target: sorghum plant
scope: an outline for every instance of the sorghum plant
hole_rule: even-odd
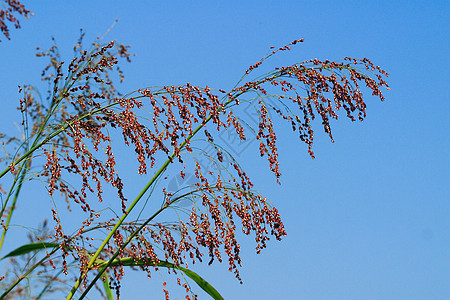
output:
[[[279,52],[286,51],[304,39],[297,40],[279,49],[273,48],[257,63],[249,67],[234,88],[228,91],[191,85],[151,87],[139,89],[123,97],[116,89],[112,80],[123,80],[123,74],[116,68],[119,58],[131,60],[127,46],[113,42],[106,45],[94,43],[90,50],[83,50],[82,37],[74,48],[76,56],[67,66],[62,62],[56,46],[37,54],[51,59],[42,76],[50,87],[47,99],[39,100],[32,86],[20,87],[21,97],[19,109],[23,117],[24,139],[2,136],[6,147],[19,142],[4,159],[7,165],[0,178],[11,177],[11,186],[5,193],[1,217],[3,245],[20,191],[26,179],[40,179],[53,202],[49,216],[54,224],[54,232],[44,231],[31,242],[6,255],[5,259],[28,255],[29,262],[20,274],[7,273],[0,283],[5,291],[1,297],[22,295],[29,286],[22,283],[23,279],[34,273],[47,274],[50,280],[44,281],[43,290],[38,292],[27,290],[28,294],[42,295],[59,291],[64,287],[53,283],[59,280],[74,287],[67,289],[67,299],[74,297],[84,298],[94,286],[109,299],[113,299],[112,290],[120,297],[120,283],[127,267],[141,268],[150,278],[156,270],[163,268],[176,274],[178,284],[185,288],[187,299],[197,298],[181,273],[192,279],[215,299],[221,299],[220,294],[192,270],[197,262],[227,261],[229,269],[240,282],[240,244],[237,238],[238,231],[254,236],[257,254],[262,251],[270,237],[280,240],[286,233],[281,217],[269,200],[256,192],[250,178],[226,146],[218,142],[217,135],[224,131],[231,131],[242,141],[255,138],[259,145],[259,155],[267,159],[269,168],[278,182],[281,175],[278,159],[276,121],[283,120],[288,122],[313,159],[314,118],[320,119],[324,130],[333,141],[330,119],[337,119],[339,110],[353,121],[366,117],[366,105],[362,95],[361,86],[383,100],[380,88],[389,86],[383,79],[388,74],[368,59],[345,58],[339,62],[315,59],[288,66],[278,67],[266,73],[262,70],[264,61]],[[133,148],[137,164],[137,173],[150,178],[135,197],[127,194],[124,183],[119,174],[121,157],[114,149]],[[164,185],[167,174],[177,174],[183,181],[187,173],[193,174],[194,182],[175,191],[168,190]],[[257,126],[252,127],[242,114],[242,105],[253,107],[258,113]],[[121,205],[112,217],[105,209],[111,205],[106,199],[117,198]],[[73,210],[80,210],[82,218],[72,217],[69,226],[64,218]],[[68,212],[62,212],[61,200],[65,200]],[[204,159],[210,162],[208,168],[203,165]],[[163,291],[167,299],[169,294],[164,285]],[[103,190],[114,190],[114,196]]]

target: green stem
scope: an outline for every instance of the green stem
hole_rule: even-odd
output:
[[[10,188],[7,196],[0,212],[0,217],[2,217],[7,207],[8,202],[11,197],[13,192],[16,185],[19,180],[20,172],[17,172],[14,177],[13,182]]]
[[[8,214],[8,217],[5,225],[4,228],[0,242],[0,251],[1,251],[4,241],[7,232],[9,227],[10,221],[12,217],[13,211],[14,213],[16,203],[22,187],[24,180],[26,174],[31,164],[31,160],[27,160],[21,167],[20,172],[21,172],[20,177],[18,182],[18,186],[16,190],[12,204],[11,203],[11,208]],[[5,207],[7,202],[8,201],[5,201]],[[2,215],[3,213],[3,208],[2,210]]]

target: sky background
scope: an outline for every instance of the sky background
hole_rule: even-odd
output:
[[[224,264],[198,265],[193,269],[206,279],[227,299],[450,299],[450,268],[449,121],[449,19],[450,5],[448,1],[142,1],[54,1],[23,1],[35,15],[21,22],[22,30],[11,29],[12,40],[0,42],[0,131],[13,133],[18,116],[14,110],[18,103],[17,84],[39,84],[39,77],[45,61],[34,57],[36,45],[44,49],[51,46],[51,35],[55,38],[62,52],[70,58],[81,27],[87,31],[86,42],[104,33],[118,17],[119,22],[104,40],[115,40],[132,46],[131,51],[136,54],[131,64],[122,64],[127,80],[120,90],[127,92],[148,86],[190,83],[225,89],[231,89],[248,66],[259,60],[272,45],[281,46],[299,38],[306,40],[289,53],[280,53],[269,64],[284,65],[313,58],[336,60],[349,56],[359,58],[367,57],[390,73],[388,80],[391,90],[385,92],[385,102],[366,94],[368,116],[364,122],[354,122],[341,118],[332,124],[335,144],[316,127],[315,160],[310,158],[304,145],[289,131],[277,135],[282,185],[277,185],[264,159],[259,159],[257,148],[250,147],[238,155],[258,191],[273,201],[283,218],[288,234],[281,242],[271,241],[261,255],[255,255],[253,237],[242,238],[243,266],[241,273],[244,282],[241,286]],[[132,273],[122,282],[122,299],[163,299],[160,275],[147,280],[145,274]],[[46,211],[37,212],[49,202],[44,195],[31,197],[30,206],[18,208],[17,219],[39,220]],[[183,299],[183,290],[175,288],[171,293],[172,299]],[[209,297],[193,284],[201,300]],[[40,195],[36,189],[28,188],[29,195]],[[169,283],[169,277],[161,272]]]

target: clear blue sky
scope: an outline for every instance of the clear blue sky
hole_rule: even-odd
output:
[[[29,20],[22,20],[22,30],[11,30],[12,40],[0,42],[0,98],[2,102],[0,131],[15,131],[13,121],[19,116],[11,113],[18,104],[17,84],[38,84],[44,61],[34,58],[35,46],[49,47],[52,35],[69,58],[81,27],[87,31],[86,42],[105,32],[117,17],[121,19],[105,40],[115,39],[132,46],[133,62],[124,66],[127,78],[121,89],[126,92],[147,86],[190,83],[228,89],[239,79],[245,69],[265,54],[271,45],[281,46],[301,37],[306,41],[290,53],[276,57],[272,63],[290,63],[315,58],[332,60],[346,57],[367,57],[391,73],[388,82],[393,90],[386,92],[384,104],[367,94],[368,116],[363,123],[352,123],[342,118],[333,124],[335,143],[331,143],[324,134],[317,134],[316,159],[312,160],[294,134],[280,134],[279,142],[282,185],[278,186],[265,164],[251,147],[240,155],[258,190],[272,200],[282,215],[289,235],[280,242],[271,242],[261,255],[256,255],[252,238],[243,239],[243,286],[236,280],[225,264],[210,267],[197,265],[195,269],[220,291],[226,299],[450,299],[450,284],[449,106],[449,19],[450,5],[447,1],[159,1],[90,1],[23,1],[36,14]],[[132,274],[122,284],[123,299],[163,299],[159,274],[148,280],[144,275]],[[34,220],[37,211],[23,211],[18,216]],[[172,299],[183,299],[182,289],[174,289]],[[44,195],[31,201],[37,206],[48,201]],[[201,300],[208,297],[197,287]]]

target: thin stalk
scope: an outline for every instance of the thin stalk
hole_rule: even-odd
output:
[[[10,198],[11,198],[13,192],[16,185],[19,180],[18,179],[20,175],[20,172],[17,172],[14,177],[13,182],[10,188],[7,196],[0,212],[0,217],[3,216],[4,211],[5,211]]]
[[[16,203],[22,187],[27,171],[28,171],[31,164],[31,160],[27,160],[22,166],[20,170],[21,172],[17,187],[12,204],[11,203],[11,208],[8,214],[8,217],[6,221],[2,235],[0,242],[0,251],[1,251],[4,241],[7,232],[9,227],[10,221],[12,217],[13,211],[14,213]]]

